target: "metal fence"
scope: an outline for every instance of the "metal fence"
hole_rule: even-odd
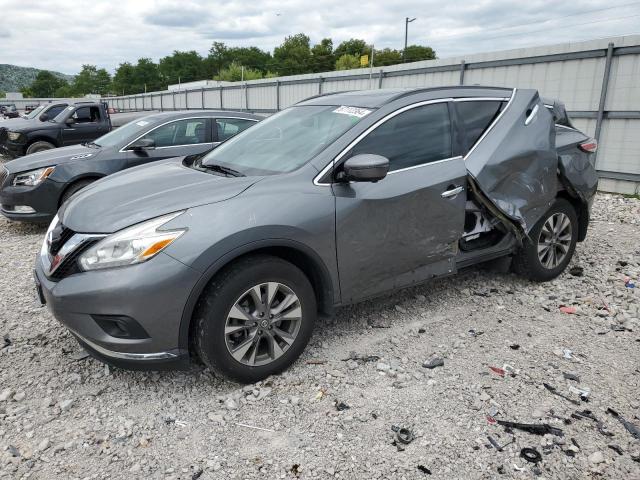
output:
[[[154,92],[144,94],[105,98],[110,105],[124,111],[202,109],[227,109],[269,113],[278,111],[310,96],[337,91],[401,87],[421,87],[455,85],[487,85],[538,89],[544,97],[557,98],[565,103],[576,127],[596,138],[600,145],[596,165],[601,177],[601,190],[636,194],[640,189],[640,155],[636,144],[640,134],[640,35],[634,35],[569,44],[561,44],[418,62],[373,69],[361,69],[265,79],[189,90]]]

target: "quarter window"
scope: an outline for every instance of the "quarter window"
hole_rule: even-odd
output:
[[[443,102],[414,108],[398,114],[375,129],[352,149],[352,155],[367,153],[381,155],[389,159],[390,164],[389,171],[394,171],[452,157],[451,134],[451,127],[447,103]]]
[[[220,142],[224,141],[249,127],[250,126],[256,123],[255,121],[237,118],[216,118],[217,140]]]
[[[506,102],[500,101],[466,101],[462,102],[455,102],[458,116],[461,120],[466,132],[467,146],[467,151],[475,144],[499,114],[502,110]]]
[[[210,134],[208,126],[208,119],[188,119],[178,120],[161,126],[151,131],[142,138],[153,140],[156,147],[165,147],[194,144],[205,143],[210,142]]]

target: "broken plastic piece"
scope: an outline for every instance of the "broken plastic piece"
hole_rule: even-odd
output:
[[[573,353],[572,351],[568,349],[564,349],[563,352],[563,357],[567,359],[571,359],[573,358],[572,353]]]
[[[562,313],[569,314],[576,314],[577,310],[575,307],[572,307],[562,306],[559,308]]]
[[[340,401],[340,402],[336,400],[334,403],[337,410],[339,411],[343,411],[351,408],[350,407],[350,406],[345,403]]]
[[[580,381],[580,378],[576,374],[569,372],[563,372],[563,376],[566,380],[570,380],[578,382]]]
[[[558,392],[556,388],[546,383],[543,383],[543,385],[547,390],[555,395],[568,401],[576,405],[580,405],[580,401],[571,398],[559,392]]]
[[[611,408],[607,408],[607,412],[618,419],[623,425],[628,432],[636,439],[640,439],[640,428],[635,425],[627,420],[617,412]]]
[[[424,368],[431,369],[442,366],[444,366],[444,360],[441,358],[435,357],[423,363],[422,365]]]
[[[501,368],[497,367],[489,366],[489,369],[500,376],[503,377],[505,376],[505,370]]]
[[[563,436],[564,432],[560,429],[556,427],[553,427],[547,424],[529,424],[500,420],[496,420],[497,423],[502,426],[509,429],[516,429],[526,431],[533,434],[540,435],[551,434],[557,436]]]
[[[521,449],[520,455],[522,458],[531,463],[539,463],[542,459],[542,455],[534,448],[525,447]]]
[[[614,451],[619,455],[623,455],[624,452],[620,446],[615,444],[609,444],[608,447]]]
[[[417,469],[423,473],[428,474],[426,475],[430,475],[432,474],[431,470],[426,467],[423,465],[419,465],[418,464]]]

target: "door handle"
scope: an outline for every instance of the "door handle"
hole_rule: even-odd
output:
[[[460,186],[453,188],[442,193],[440,197],[447,198],[455,197],[465,189],[461,186]]]

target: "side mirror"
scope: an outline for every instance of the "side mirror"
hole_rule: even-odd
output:
[[[345,161],[342,172],[340,172],[338,179],[344,181],[367,182],[376,182],[385,178],[389,169],[389,162],[388,158],[379,155],[371,154],[360,154],[352,157]]]
[[[130,145],[129,149],[136,151],[151,150],[155,148],[155,141],[152,139],[145,138],[141,138],[136,141]]]
[[[65,120],[65,124],[70,125],[74,125],[72,124],[76,123],[75,119],[71,117]]]
[[[42,113],[39,118],[39,120],[43,122],[48,120],[49,118],[48,114],[46,113]]]

